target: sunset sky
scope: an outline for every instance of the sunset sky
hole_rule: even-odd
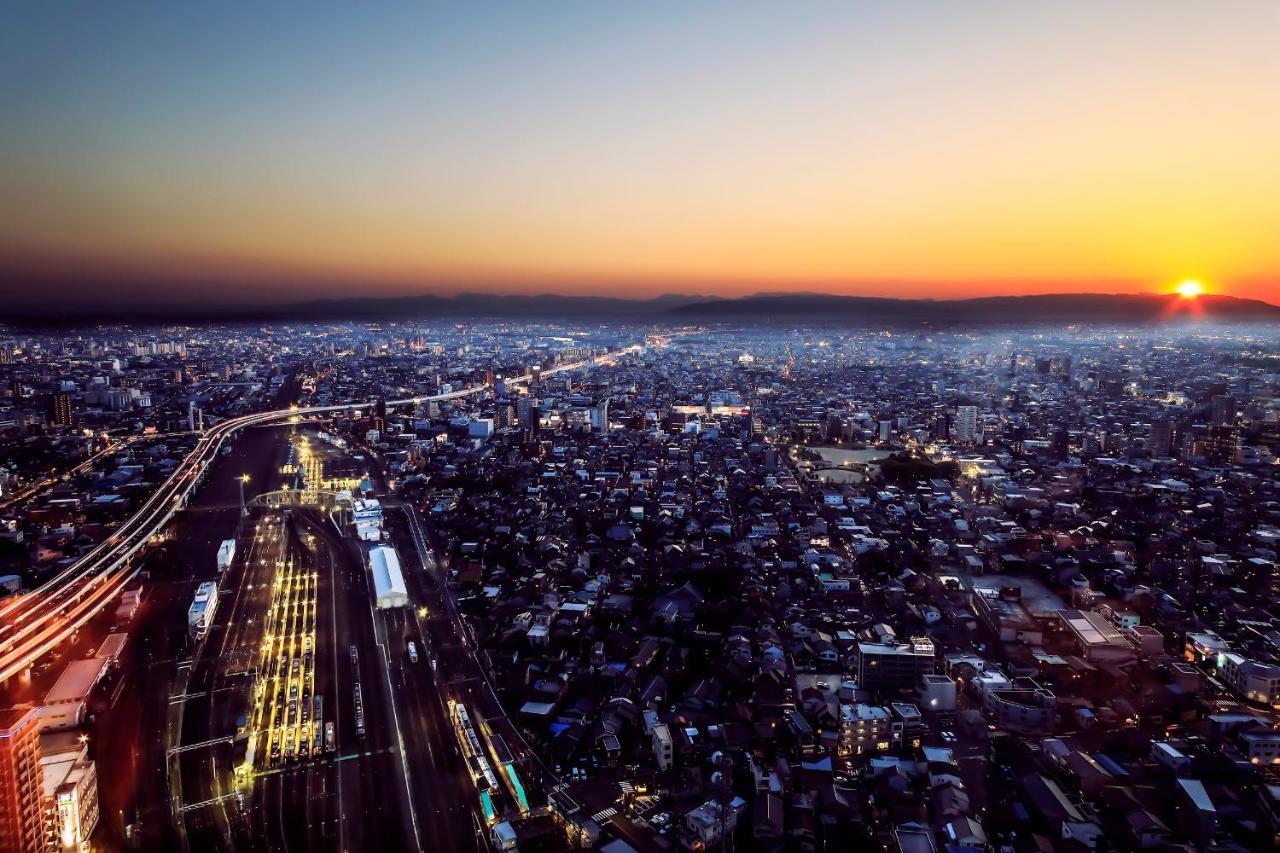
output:
[[[1280,301],[1280,2],[1145,2],[597,3],[409,4],[398,11],[355,4],[29,3],[10,9],[0,33],[0,279],[16,301],[87,291],[87,298],[283,301],[317,295],[495,290],[648,296],[661,292],[736,293],[789,289],[938,298],[998,293],[1168,290],[1181,278],[1200,278],[1211,291]]]

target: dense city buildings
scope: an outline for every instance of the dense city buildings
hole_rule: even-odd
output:
[[[1280,626],[1276,614],[1280,532],[1280,369],[1272,327],[906,329],[492,321],[461,324],[407,321],[5,333],[0,438],[0,672],[4,677],[0,823],[12,849],[270,847],[558,850],[867,849],[905,850],[1264,849],[1280,837]]]

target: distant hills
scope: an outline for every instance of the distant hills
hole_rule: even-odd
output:
[[[1280,322],[1280,307],[1263,301],[1207,294],[1191,300],[1167,294],[1105,294],[1071,293],[944,300],[882,298],[812,293],[765,293],[736,298],[670,294],[642,300],[603,296],[527,295],[464,293],[452,296],[359,297],[317,300],[272,306],[211,306],[155,304],[108,308],[54,301],[50,305],[7,310],[0,304],[0,322],[67,324],[100,321],[172,322],[239,321],[373,320],[399,318],[627,319],[676,322],[754,324],[809,322],[833,324],[897,324],[964,325],[1053,323],[1137,324],[1195,319],[1223,322]]]
[[[1148,323],[1192,317],[1225,322],[1280,322],[1280,307],[1262,301],[1206,294],[1191,301],[1176,295],[1144,294],[1056,294],[945,300],[900,299],[809,293],[760,294],[733,299],[670,294],[642,301],[600,296],[461,294],[451,297],[428,295],[407,297],[318,300],[279,309],[280,315],[298,318],[367,319],[394,317],[471,317],[648,319],[707,323],[720,321],[738,323],[794,322],[975,324],[998,323]]]
[[[670,294],[643,300],[636,300],[613,297],[551,295],[505,295],[481,293],[462,293],[449,297],[428,294],[403,297],[367,297],[314,300],[280,309],[299,317],[322,317],[379,318],[397,316],[439,316],[462,317],[468,316],[550,318],[559,317],[654,317],[696,305],[714,305],[723,300],[711,296]]]
[[[807,294],[765,294],[735,299],[673,306],[668,312],[669,316],[701,320],[805,320],[959,324],[1018,323],[1144,323],[1193,318],[1230,322],[1272,322],[1280,320],[1280,307],[1263,301],[1219,295],[1202,295],[1191,301],[1175,294],[1058,294],[988,297],[954,300],[922,300]]]

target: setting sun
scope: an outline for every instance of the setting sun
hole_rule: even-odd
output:
[[[1204,292],[1204,288],[1201,282],[1194,280],[1186,280],[1179,283],[1176,288],[1176,292],[1184,298],[1194,298],[1200,295]]]

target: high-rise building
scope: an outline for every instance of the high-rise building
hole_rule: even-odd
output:
[[[1070,435],[1068,430],[1064,428],[1058,428],[1053,431],[1051,438],[1051,453],[1054,458],[1061,459],[1066,459],[1070,452]]]
[[[61,426],[70,426],[73,422],[72,400],[70,394],[63,392],[56,392],[50,396],[48,420],[50,424]]]
[[[43,781],[40,767],[39,726],[39,708],[20,706],[0,711],[0,851],[35,851],[43,849],[44,814],[43,803]]]
[[[495,402],[494,421],[495,427],[499,429],[504,429],[512,426],[514,418],[514,409],[509,400],[502,398]]]
[[[1168,420],[1157,420],[1152,423],[1148,447],[1152,455],[1156,457],[1170,457],[1173,446],[1173,423]]]
[[[609,398],[605,397],[598,402],[595,406],[591,407],[589,415],[591,428],[593,432],[607,432],[609,428]]]
[[[1224,463],[1236,461],[1239,457],[1240,445],[1240,439],[1238,431],[1233,427],[1219,424],[1215,424],[1210,428],[1204,451],[1207,458],[1211,461],[1217,463]]]
[[[517,417],[520,427],[531,441],[536,439],[539,425],[540,412],[538,399],[531,396],[523,396],[517,402]]]
[[[1236,417],[1237,402],[1234,396],[1222,394],[1212,396],[1212,423],[1216,425],[1234,425]]]
[[[976,437],[978,428],[978,407],[970,405],[957,407],[956,415],[952,425],[953,436],[956,441],[967,443],[973,443]]]

